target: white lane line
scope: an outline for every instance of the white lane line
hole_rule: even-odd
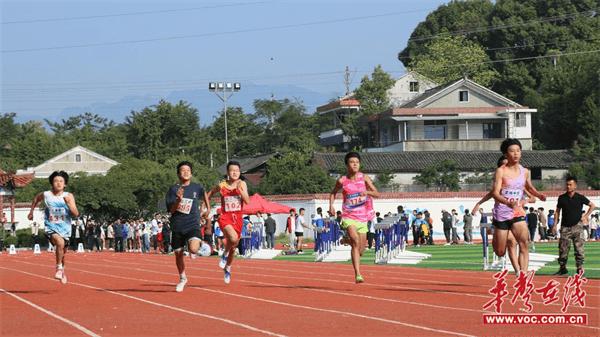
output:
[[[330,293],[341,295],[365,298],[375,300],[401,303],[406,304],[423,306],[436,308],[466,311],[480,313],[490,313],[490,311],[462,308],[444,306],[406,301],[377,297],[366,295],[353,294],[321,289],[306,288],[301,290],[306,290]],[[94,274],[123,279],[132,280],[138,280],[138,279],[120,276],[111,276],[95,272],[78,269],[73,269],[85,273]],[[246,280],[239,280],[240,282],[276,286],[282,287],[287,285]],[[155,270],[150,270],[139,268],[134,268],[133,270],[156,274],[167,275],[171,277],[172,273],[159,272]],[[596,330],[600,330],[600,327],[589,326],[576,324],[571,324],[572,326]],[[193,275],[196,278],[221,281],[221,278],[215,278],[203,276]],[[75,263],[75,264],[93,267],[99,266],[94,264]],[[114,266],[110,266],[114,268],[120,268],[131,269],[126,267]],[[144,280],[150,282],[157,282],[165,284],[169,284],[158,281]],[[198,287],[189,286],[193,289]],[[206,269],[194,268],[197,269],[204,270]],[[203,290],[205,288],[197,288]],[[585,308],[591,308],[586,306]]]
[[[231,320],[210,315],[192,311],[179,308],[133,296],[114,291],[109,290],[85,284],[74,282],[69,282],[69,284],[106,292],[127,298],[156,306],[196,316],[202,317],[219,321],[257,332],[272,336],[285,337],[287,336],[275,333],[267,330],[263,330],[243,323],[236,322]],[[35,274],[10,268],[0,267],[0,268],[33,276],[44,279],[53,280],[53,279]],[[102,274],[105,276],[112,277],[112,276]],[[142,279],[134,279],[138,281]]]
[[[263,302],[297,308],[314,311],[325,312],[346,316],[350,316],[398,325],[400,325],[432,332],[467,337],[473,337],[475,336],[452,331],[425,327],[400,321],[369,316],[348,312],[344,312],[336,310],[330,309],[312,307],[301,305],[282,302],[278,301],[255,297],[208,289],[192,286],[188,286],[188,288],[216,293],[223,295],[243,298]],[[158,284],[171,284],[169,283],[160,281],[111,275],[102,273],[94,272],[72,268],[70,270],[113,278],[148,282]],[[143,271],[152,272],[148,270],[141,270]],[[112,292],[107,290],[102,289],[105,291]]]
[[[25,299],[6,290],[0,288],[0,291],[38,310],[75,328],[81,331],[87,335],[95,337],[101,337],[98,335],[86,328],[77,323],[72,321],[57,314]]]

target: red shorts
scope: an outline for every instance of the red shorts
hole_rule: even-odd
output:
[[[238,238],[241,237],[241,233],[243,225],[243,216],[242,214],[230,213],[223,213],[219,218],[219,224],[222,230],[226,227],[231,225],[238,235]]]

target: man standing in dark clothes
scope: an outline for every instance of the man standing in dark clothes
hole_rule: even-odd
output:
[[[114,225],[115,239],[115,252],[123,252],[124,250],[123,228],[122,220],[118,219]]]
[[[590,214],[595,208],[594,203],[584,196],[576,192],[577,184],[576,178],[569,176],[566,180],[566,193],[559,196],[557,206],[555,213],[555,225],[557,225],[561,219],[561,211],[562,213],[562,220],[560,229],[559,252],[559,260],[560,268],[556,275],[564,275],[568,273],[566,266],[570,247],[570,240],[572,240],[574,245],[576,265],[578,274],[583,272],[584,254],[584,240],[582,237],[583,225],[588,223],[588,218]],[[583,205],[588,205],[588,210],[582,216]]]
[[[267,248],[272,249],[274,249],[274,240],[276,229],[276,221],[272,218],[271,214],[267,213],[267,218],[265,221],[265,229],[267,245]]]
[[[529,214],[527,214],[526,221],[527,222],[530,235],[530,242],[534,242],[535,236],[536,230],[537,232],[538,220],[538,216],[533,207],[529,207]]]

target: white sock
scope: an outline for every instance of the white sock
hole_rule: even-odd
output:
[[[187,279],[185,272],[184,272],[180,274],[180,279],[183,279],[181,280],[186,279]]]
[[[231,272],[231,266],[229,265],[230,266],[226,266],[225,269],[229,272]]]
[[[62,264],[57,264],[57,270],[63,270],[64,268]]]

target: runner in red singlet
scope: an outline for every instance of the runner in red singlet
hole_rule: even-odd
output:
[[[243,222],[243,204],[249,204],[249,198],[247,184],[241,178],[241,171],[240,164],[234,160],[227,163],[227,179],[222,181],[216,186],[212,188],[208,194],[209,199],[213,194],[220,193],[221,197],[221,214],[219,218],[219,224],[225,239],[225,249],[218,265],[224,270],[224,282],[229,285],[231,277],[231,267],[234,257],[234,253],[240,239]]]

